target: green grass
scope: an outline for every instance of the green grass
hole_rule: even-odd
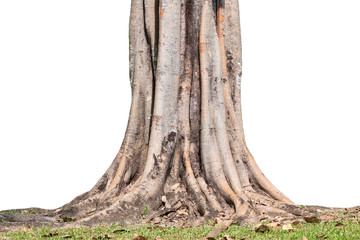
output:
[[[0,239],[65,239],[61,237],[67,236],[70,239],[108,239],[100,236],[105,234],[112,239],[131,239],[136,235],[140,235],[144,236],[148,239],[172,239],[191,240],[203,238],[212,230],[217,228],[208,224],[197,228],[189,227],[180,228],[170,227],[163,228],[151,226],[135,227],[123,227],[116,225],[109,226],[101,225],[93,228],[77,228],[52,230],[44,227],[39,229],[29,229],[19,232],[14,232],[0,233]],[[358,220],[343,220],[343,226],[336,226],[337,222],[312,224],[308,223],[293,225],[294,230],[289,232],[279,228],[270,230],[264,233],[255,232],[253,226],[246,227],[242,227],[235,225],[230,226],[227,230],[222,232],[216,239],[220,239],[226,235],[233,237],[233,239],[241,239],[246,237],[246,240],[251,239],[292,239],[301,240],[305,237],[310,240],[315,239],[360,239],[360,225]],[[50,233],[56,236],[49,236]]]

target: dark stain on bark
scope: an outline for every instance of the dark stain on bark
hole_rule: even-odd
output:
[[[108,180],[109,180],[107,175],[104,175],[100,181],[98,187],[98,191],[103,191],[106,187]]]
[[[175,142],[176,138],[176,134],[177,136],[176,132],[171,132],[168,137],[168,142],[171,142],[169,143],[174,142]]]
[[[174,151],[177,133],[176,132],[172,132],[166,136],[162,142],[162,145],[161,150],[159,155],[153,154],[154,162],[154,166],[153,170],[150,175],[152,179],[155,179],[159,177],[165,171],[167,171],[168,166],[169,165],[165,163],[167,166],[163,166],[164,162],[166,158],[166,162],[170,162],[170,158],[172,157]],[[163,159],[164,156],[165,159]]]
[[[178,100],[179,102],[182,98],[183,87],[181,86],[180,85],[178,92]]]

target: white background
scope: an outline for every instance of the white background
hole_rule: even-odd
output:
[[[65,204],[79,194],[91,188],[110,165],[120,146],[126,126],[131,99],[128,75],[128,22],[130,1],[55,0],[1,0],[0,5],[0,209],[32,207],[55,208]],[[345,207],[360,205],[359,180],[360,158],[359,144],[360,128],[360,40],[359,29],[360,17],[358,0],[304,0],[300,1],[276,0],[262,0],[250,1],[240,0],[244,53],[243,98],[243,110],[245,130],[248,144],[260,167],[272,182],[298,204],[306,204]]]

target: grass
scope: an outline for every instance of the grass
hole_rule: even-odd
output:
[[[217,228],[207,224],[200,227],[194,228],[195,227],[181,228],[170,227],[162,228],[153,226],[131,227],[123,227],[116,225],[108,226],[102,225],[92,228],[77,228],[52,230],[48,228],[31,229],[31,228],[18,232],[14,232],[0,233],[0,239],[90,239],[133,239],[135,235],[140,235],[150,239],[169,239],[193,240],[207,237],[208,233]],[[286,231],[281,228],[271,229],[264,233],[254,231],[254,226],[242,227],[235,225],[231,225],[227,230],[223,231],[216,239],[220,239],[227,235],[232,237],[232,239],[254,239],[259,240],[264,239],[291,239],[302,240],[305,236],[308,240],[317,239],[360,239],[360,225],[359,220],[344,220],[340,227],[338,222],[320,223],[314,224],[308,223],[304,223],[292,226],[294,231]]]

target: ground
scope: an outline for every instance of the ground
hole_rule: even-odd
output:
[[[310,218],[295,218],[269,217],[261,219],[261,222],[253,225],[240,226],[232,220],[219,218],[210,220],[200,219],[196,222],[190,224],[181,220],[181,212],[174,212],[173,216],[164,216],[163,219],[166,224],[161,221],[157,223],[147,221],[144,215],[144,222],[138,226],[132,226],[124,227],[117,224],[107,225],[103,224],[92,228],[81,226],[77,226],[69,219],[64,219],[69,222],[59,223],[53,223],[49,225],[39,222],[22,223],[21,225],[4,221],[0,223],[0,239],[63,239],[67,238],[72,239],[133,239],[137,240],[146,239],[181,239],[185,240],[189,239],[219,239],[223,240],[240,239],[301,239],[305,240],[318,239],[360,239],[360,207],[350,208],[351,209],[317,207],[311,206],[302,206],[302,208],[318,213]],[[14,210],[0,213],[0,222],[4,215],[20,216],[24,219],[30,219],[38,216],[35,209],[29,209],[25,210]]]

